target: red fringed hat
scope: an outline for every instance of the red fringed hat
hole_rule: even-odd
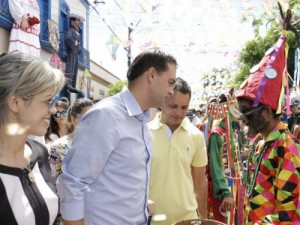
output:
[[[276,44],[266,52],[262,60],[250,70],[250,75],[246,81],[242,84],[240,88],[236,93],[236,98],[244,98],[253,101],[253,107],[257,107],[259,103],[270,107],[277,112],[275,114],[280,114],[283,109],[283,105],[285,89],[287,98],[289,97],[288,88],[288,77],[286,57],[287,57],[286,38],[286,34],[284,30]],[[287,104],[290,99],[286,99]]]

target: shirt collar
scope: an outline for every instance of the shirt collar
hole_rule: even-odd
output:
[[[185,117],[181,123],[179,127],[182,127],[186,130],[188,130],[188,127],[192,125],[193,125],[187,117]]]
[[[139,104],[129,90],[127,86],[124,86],[121,92],[120,91],[120,96],[123,101],[126,108],[129,116],[134,116],[138,118],[140,120],[147,121],[150,119],[151,115],[151,113],[149,109],[145,110],[147,111],[142,112],[141,108]]]
[[[265,142],[273,141],[277,139],[281,136],[282,132],[287,129],[287,124],[283,123],[284,122],[279,122],[268,135],[266,139],[265,138]]]
[[[161,112],[159,112],[155,117],[151,123],[152,126],[151,126],[153,130],[157,130],[161,128],[161,127],[166,124],[163,124],[161,121]],[[188,128],[191,124],[191,123],[188,118],[185,117],[177,129],[179,129],[181,127],[185,129],[186,130],[188,130]]]

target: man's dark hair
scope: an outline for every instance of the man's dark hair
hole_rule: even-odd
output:
[[[188,94],[191,99],[191,89],[189,85],[186,81],[179,77],[178,76],[175,80],[174,86],[173,90],[175,91],[176,90],[183,94]]]
[[[77,20],[77,18],[76,17],[72,17],[70,18],[69,19],[69,27],[72,27],[72,23],[70,22],[74,21],[73,22]]]
[[[158,71],[156,72],[162,72],[168,70],[169,64],[168,66],[169,63],[173,64],[177,66],[177,62],[175,58],[174,57],[156,49],[156,50],[147,51],[142,53],[137,56],[131,64],[128,69],[127,76],[128,81],[132,81],[139,77],[140,76],[146,71],[150,68],[153,67]]]

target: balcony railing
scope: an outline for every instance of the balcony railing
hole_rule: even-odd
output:
[[[88,50],[84,48],[81,48],[81,52],[79,58],[79,67],[82,69],[86,69],[84,68],[90,69],[90,55]]]

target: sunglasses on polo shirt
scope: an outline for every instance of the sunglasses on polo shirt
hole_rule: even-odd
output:
[[[67,111],[65,110],[63,111],[57,111],[54,115],[55,118],[64,117],[68,116],[67,115]]]

